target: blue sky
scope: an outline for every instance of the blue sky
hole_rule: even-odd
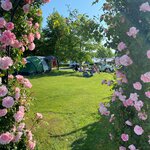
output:
[[[101,13],[102,15],[102,10],[100,9],[105,0],[100,0],[100,2],[92,6],[92,2],[95,0],[51,0],[51,2],[43,6],[42,7],[44,21],[43,19],[43,27],[47,26],[46,25],[46,18],[52,13],[54,9],[58,11],[59,13],[65,17],[68,15],[67,8],[66,4],[67,5],[70,5],[70,7],[73,11],[73,9],[77,9],[80,13],[85,13],[89,15],[91,17],[95,15],[96,16],[100,15]]]

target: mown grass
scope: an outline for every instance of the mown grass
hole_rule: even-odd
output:
[[[40,150],[110,150],[114,150],[107,140],[108,136],[106,133],[108,125],[105,121],[102,122],[98,113],[99,102],[103,102],[108,101],[111,94],[110,88],[105,85],[102,86],[101,83],[102,79],[112,79],[112,74],[103,73],[97,74],[92,77],[88,78],[84,78],[81,73],[76,73],[70,70],[61,71],[54,71],[48,74],[35,76],[30,79],[33,85],[33,90],[32,88],[33,96],[36,98],[33,102],[33,104],[30,108],[30,112],[28,115],[29,118],[33,117],[36,112],[42,113],[44,117],[43,122],[41,122],[34,134],[37,141],[37,149]],[[32,122],[33,121],[28,120],[28,126],[30,126]]]

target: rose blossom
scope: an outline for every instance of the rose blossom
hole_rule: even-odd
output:
[[[2,0],[1,3],[1,7],[6,11],[10,11],[8,10],[12,9],[12,2],[11,4],[10,0]]]
[[[138,115],[139,119],[144,120],[148,119],[147,118],[147,114],[145,112],[141,113],[143,112],[139,112]]]
[[[33,33],[29,33],[28,38],[28,40],[31,44],[34,40],[34,34]]]
[[[130,99],[134,100],[132,101],[137,101],[139,96],[137,93],[130,93]]]
[[[148,50],[147,52],[147,56],[150,60],[150,50]]]
[[[22,58],[22,63],[24,66],[27,62],[26,58]]]
[[[2,117],[6,115],[7,113],[7,109],[0,109],[0,117]]]
[[[23,9],[24,13],[28,13],[29,11],[30,6],[31,5],[27,4],[23,6]]]
[[[127,124],[128,126],[132,126],[132,123],[128,120],[124,123]]]
[[[20,137],[24,134],[21,132],[17,132],[17,135],[14,137],[13,142],[17,142],[22,138]]]
[[[129,140],[129,135],[127,134],[122,134],[121,137],[121,139],[125,142]]]
[[[28,140],[32,141],[33,137],[33,135],[31,131],[29,130],[27,130],[27,136]]]
[[[36,141],[30,141],[29,139],[28,144],[28,146],[30,150],[34,150],[34,149],[36,145]]]
[[[13,64],[13,60],[9,57],[3,57],[1,58],[0,56],[0,69],[5,70],[9,69],[9,66],[10,68]]]
[[[132,27],[129,29],[129,33],[128,31],[127,34],[129,37],[133,36],[131,37],[136,38],[136,36],[139,31],[139,30],[136,29],[136,27]]]
[[[14,117],[15,121],[18,122],[22,121],[22,120],[24,116],[24,112],[20,111],[17,111],[17,113],[15,113],[13,117]]]
[[[121,147],[120,145],[119,150],[126,150],[126,148],[122,146]]]
[[[7,46],[12,45],[13,45],[15,40],[16,40],[16,37],[14,33],[13,33],[9,30],[5,30],[0,37],[0,41]]]
[[[141,90],[142,88],[142,86],[140,82],[135,82],[137,83],[133,83],[133,87],[137,90]]]
[[[150,98],[150,91],[146,91],[148,92],[145,92],[146,97]]]
[[[142,106],[143,108],[144,103],[141,101],[135,101],[135,102],[134,106],[137,111],[141,111]]]
[[[26,78],[25,77],[22,83],[26,88],[32,88],[32,83],[31,85],[30,81]]]
[[[138,125],[137,124],[134,128],[134,132],[138,135],[142,135],[144,131],[143,128]]]
[[[12,22],[8,22],[7,24],[6,22],[6,26],[7,30],[13,30],[14,28],[14,24]]]
[[[4,28],[4,27],[6,24],[6,22],[4,18],[2,17],[0,17],[0,28]]]
[[[109,116],[110,112],[111,111],[108,111],[106,107],[105,107],[103,103],[100,103],[99,113],[100,111],[101,115],[104,115]]]
[[[36,119],[42,119],[43,117],[44,116],[40,113],[36,113]]]
[[[128,148],[131,150],[136,150],[136,147],[132,144],[131,146],[130,144]]]
[[[150,82],[150,72],[148,72],[146,73],[141,75],[141,80],[145,83],[146,83]]]
[[[20,82],[25,78],[21,75],[16,75],[17,81]]]
[[[124,42],[120,42],[118,45],[117,49],[120,51],[121,51],[127,48],[126,44]]]
[[[31,51],[35,49],[35,45],[36,44],[32,43],[28,46],[29,50],[31,50]]]
[[[34,27],[36,30],[39,29],[40,25],[39,27],[39,23],[35,23]]]
[[[8,92],[8,90],[6,86],[5,85],[1,85],[3,86],[0,86],[0,97],[2,97],[6,96],[6,95]]]
[[[12,97],[8,96],[2,99],[2,106],[8,108],[12,107],[14,104],[14,99]]]
[[[25,123],[20,123],[18,127],[17,126],[17,131],[21,132],[25,127]]]
[[[124,66],[128,66],[132,64],[133,62],[129,56],[125,55],[124,55],[122,56],[121,56],[119,60],[120,60],[120,64]]]
[[[11,73],[9,76],[8,74],[8,79],[14,79],[14,77]]]
[[[35,35],[35,37],[39,40],[41,37],[40,33],[38,32],[36,32]]]
[[[5,144],[9,144],[13,139],[13,135],[11,133],[7,132],[6,133],[2,133],[0,136],[0,144],[5,145]]]
[[[140,11],[147,12],[145,11],[150,11],[150,7],[148,2],[144,2],[146,3],[142,3],[140,6]]]

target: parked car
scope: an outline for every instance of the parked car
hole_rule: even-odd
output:
[[[115,68],[113,64],[107,63],[101,63],[99,66],[99,70],[102,72],[114,72]]]

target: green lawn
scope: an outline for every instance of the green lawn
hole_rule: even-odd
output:
[[[111,94],[110,88],[105,85],[101,86],[101,79],[112,79],[112,74],[103,73],[97,74],[92,77],[88,78],[84,78],[81,73],[75,73],[70,70],[66,71],[55,71],[51,73],[44,75],[37,76],[30,79],[33,85],[33,90],[32,88],[33,96],[36,98],[30,108],[29,118],[33,116],[37,112],[41,112],[44,116],[44,121],[40,123],[40,124],[34,134],[37,141],[37,149],[40,150],[111,150],[111,146],[108,141],[105,140],[109,137],[106,134],[107,128],[107,124],[101,122],[98,112],[99,103],[101,102],[108,101],[109,97]],[[29,126],[32,122],[28,120]]]

